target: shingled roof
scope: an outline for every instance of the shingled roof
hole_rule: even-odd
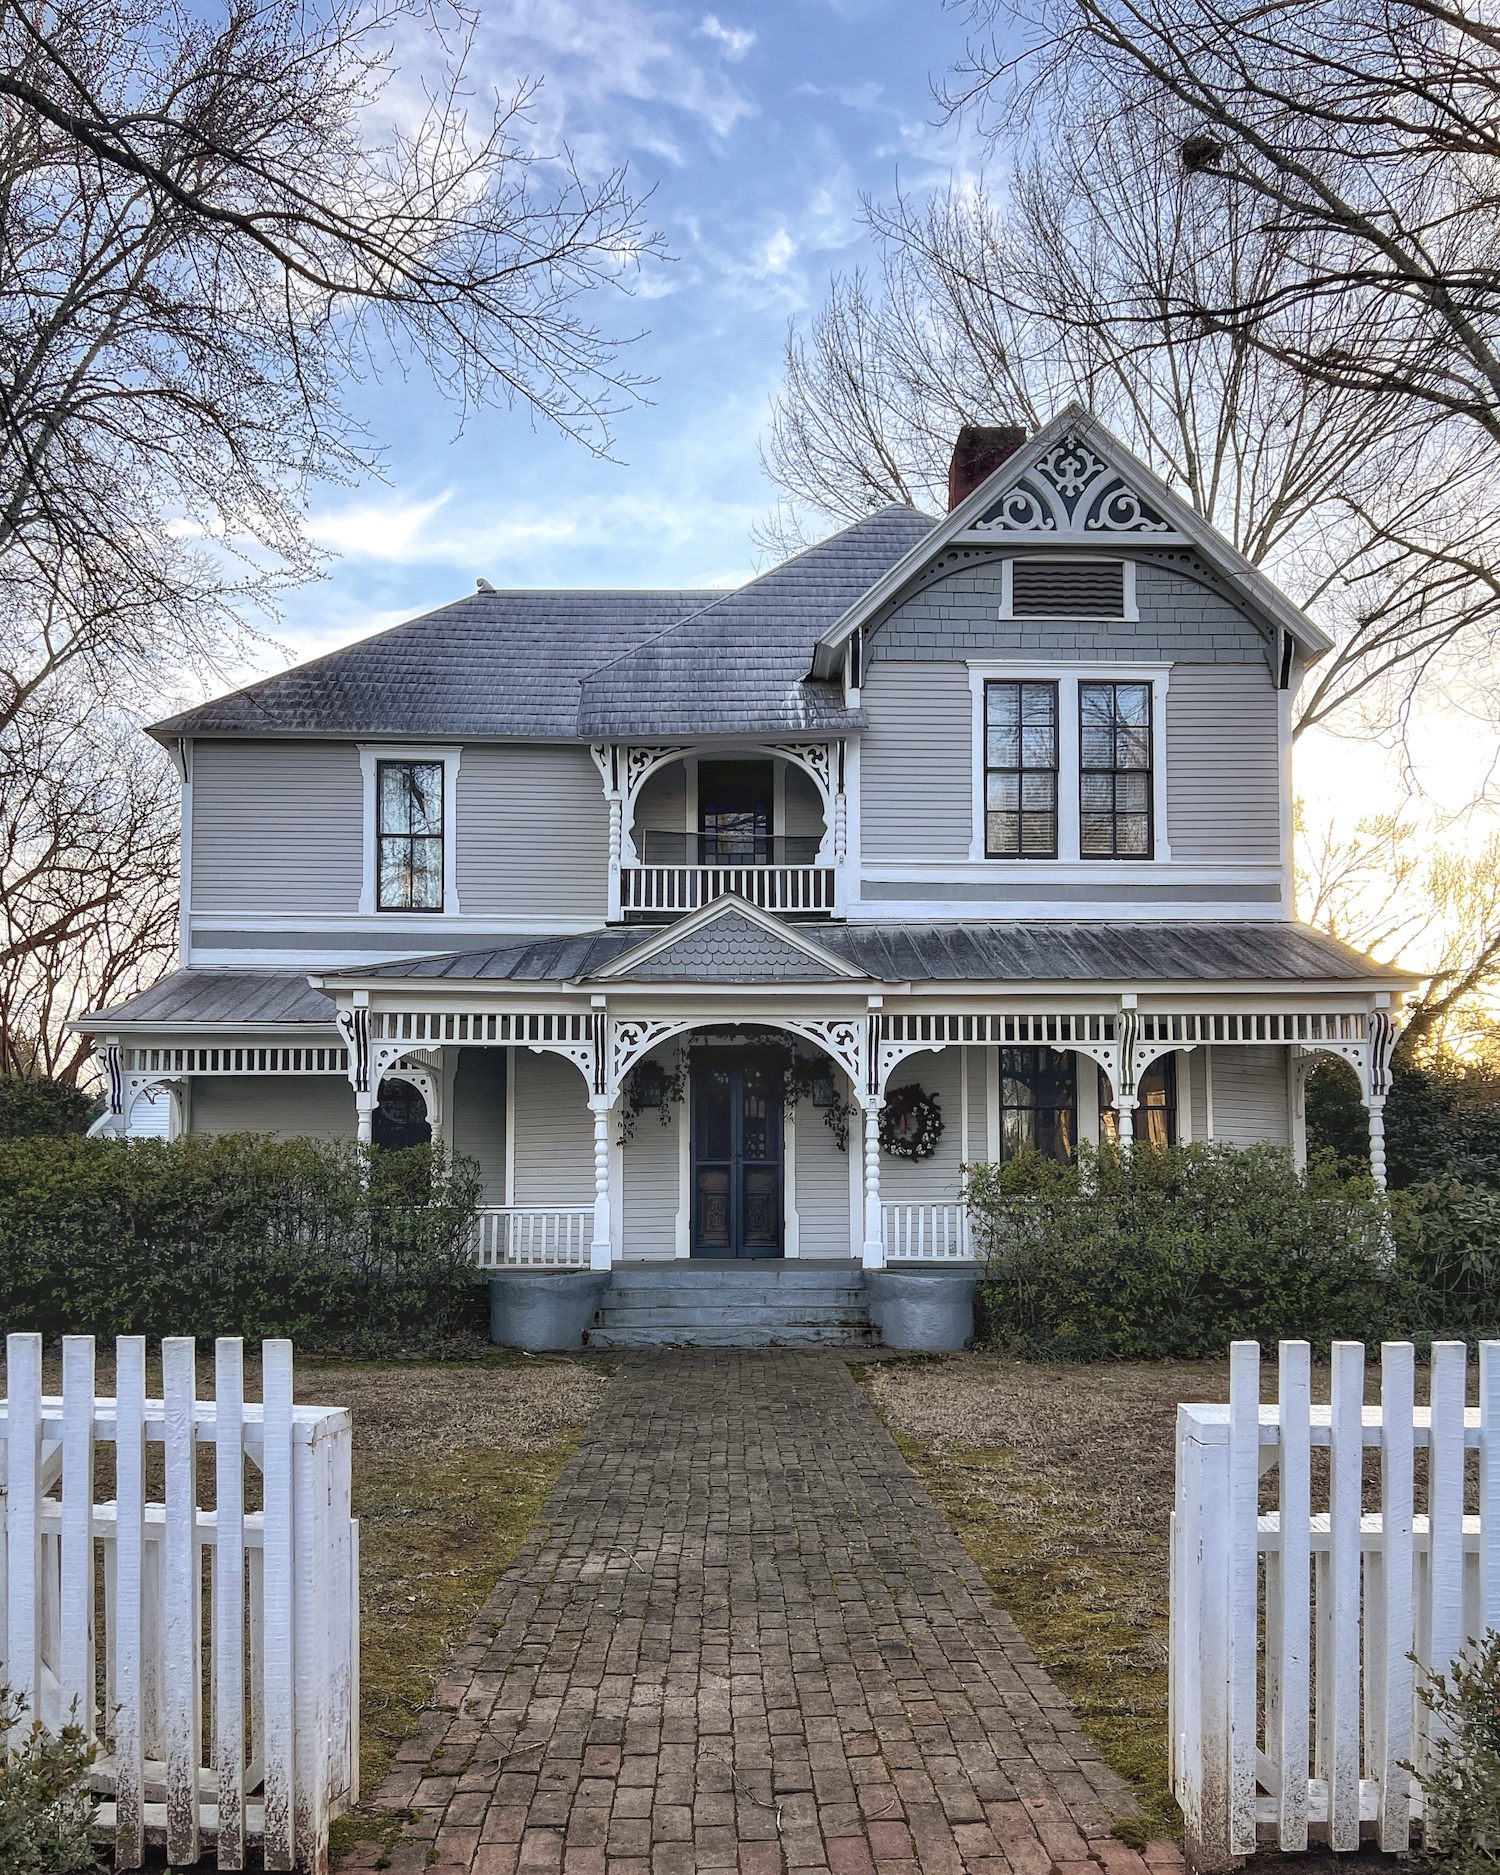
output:
[[[861,718],[844,710],[838,685],[806,681],[816,640],[936,523],[911,508],[891,505],[736,590],[477,592],[443,608],[158,723],[150,732],[163,742],[175,737],[355,735],[569,738],[577,736],[830,731],[858,726]]]

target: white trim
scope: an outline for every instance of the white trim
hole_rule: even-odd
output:
[[[363,792],[362,882],[359,915],[381,921],[383,929],[391,918],[413,918],[410,911],[381,911],[377,905],[376,827],[377,823],[376,774],[379,761],[440,762],[444,767],[443,800],[443,910],[420,914],[423,922],[454,919],[460,913],[456,861],[457,780],[463,748],[451,745],[358,743]],[[298,928],[308,928],[306,919],[297,918]]]
[[[504,1201],[508,1210],[515,1206],[515,1179],[516,1163],[515,1140],[516,1076],[517,1048],[512,1044],[504,1048],[505,1064],[504,1159]]]
[[[179,967],[190,967],[192,937],[193,781],[193,744],[191,738],[181,738],[178,744],[179,757],[178,765],[182,783],[180,814],[179,930],[178,939]]]
[[[796,1103],[783,1101],[783,1258],[800,1259],[800,1229],[796,1198]]]
[[[1098,876],[1124,881],[1126,873],[1150,876],[1152,868],[1172,863],[1167,818],[1166,712],[1171,665],[1155,663],[1080,662],[1067,664],[987,658],[968,660],[972,744],[970,861],[990,869],[1010,868],[1008,876],[1051,879],[1092,876],[1094,867],[1108,869]],[[988,681],[1055,682],[1058,694],[1058,857],[1054,860],[995,860],[985,852],[985,686]],[[1149,683],[1152,693],[1152,781],[1153,855],[1151,859],[1084,859],[1080,851],[1079,685],[1086,682]],[[1059,870],[1068,865],[1091,868],[1089,875]],[[1172,916],[1183,915],[1173,906]]]
[[[678,1114],[678,1168],[679,1188],[674,1233],[674,1254],[676,1258],[689,1258],[691,1254],[691,1207],[692,1185],[691,1151],[692,1133],[692,1082],[688,1075],[684,1100]]]
[[[989,1163],[999,1163],[1001,1154],[1000,1065],[1000,1051],[998,1047],[985,1047],[986,1157]]]
[[[1205,1133],[1207,1142],[1212,1143],[1215,1138],[1215,1124],[1213,1090],[1213,1066],[1214,1050],[1210,1044],[1203,1048],[1205,1088]]]
[[[1059,620],[1078,620],[1092,623],[1139,622],[1139,613],[1136,598],[1136,561],[1119,554],[1105,554],[1083,551],[1033,554],[1018,550],[1002,561],[999,569],[1001,586],[998,617],[1003,622],[1014,622],[1013,571],[1016,560],[1024,558],[1030,563],[1069,564],[1096,564],[1107,561],[1119,564],[1122,569],[1122,611],[1119,615],[1068,613],[1023,615],[1021,622],[1055,622]]]

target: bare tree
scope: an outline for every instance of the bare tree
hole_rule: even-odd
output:
[[[175,952],[177,895],[177,780],[166,757],[125,721],[105,714],[90,698],[56,691],[14,718],[0,736],[0,765],[6,780],[0,792],[0,1073],[49,1075],[72,1083],[89,1061],[89,1043],[63,1029],[67,1017],[144,987],[166,966]]]
[[[1317,381],[1233,331],[1185,321],[1181,305],[1263,290],[1300,264],[1287,239],[1249,203],[1205,202],[1161,124],[1142,113],[1072,134],[1059,125],[998,195],[969,188],[867,211],[883,255],[879,278],[838,278],[808,332],[792,334],[766,456],[787,503],[765,532],[767,546],[794,545],[802,509],[849,519],[889,499],[940,507],[951,439],[961,423],[1016,420],[1035,426],[1070,398],[1089,404],[1192,504],[1331,628],[1339,648],[1317,668],[1299,700],[1298,730],[1351,716],[1398,721],[1414,687],[1435,669],[1451,674],[1453,644],[1486,643],[1499,620],[1494,593],[1454,564],[1449,541],[1500,530],[1500,502],[1488,452],[1394,394]],[[1371,342],[1381,342],[1381,308],[1368,309]]]
[[[391,75],[391,37],[445,24],[417,0],[228,0],[221,13],[164,0],[67,0],[42,9],[0,4],[0,723],[65,668],[118,685],[157,663],[202,662],[243,629],[246,604],[315,569],[300,522],[308,482],[362,474],[374,453],[347,410],[349,384],[381,366],[426,368],[462,408],[509,401],[601,448],[613,413],[633,391],[614,344],[586,310],[591,289],[623,275],[650,244],[620,172],[590,183],[566,159],[541,157],[526,144],[531,88],[488,107],[467,96],[462,18],[449,17],[455,54],[414,119],[382,91]]]
[[[1299,911],[1306,920],[1361,950],[1385,959],[1408,962],[1423,974],[1417,992],[1408,1003],[1398,1051],[1407,1061],[1436,1049],[1457,1052],[1492,1050],[1497,1038],[1495,997],[1500,987],[1500,833],[1478,848],[1460,838],[1445,844],[1401,813],[1367,817],[1349,831],[1329,824],[1308,829],[1299,813],[1297,882]]]

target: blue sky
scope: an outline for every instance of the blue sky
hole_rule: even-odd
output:
[[[355,405],[385,452],[385,482],[322,492],[313,504],[312,533],[338,555],[324,580],[289,598],[280,637],[299,657],[329,648],[470,591],[478,575],[498,586],[714,585],[735,584],[757,569],[750,528],[775,502],[758,456],[788,323],[819,305],[830,273],[863,260],[859,196],[939,184],[973,157],[958,132],[939,125],[930,87],[962,48],[963,16],[931,0],[734,0],[711,9],[658,7],[635,0],[484,0],[477,73],[504,89],[520,74],[545,78],[536,113],[539,146],[566,141],[594,174],[626,160],[673,258],[647,268],[631,301],[601,295],[600,315],[615,332],[647,329],[630,354],[632,368],[653,379],[649,403],[618,420],[614,461],[601,461],[518,412],[481,412],[455,437],[455,413],[423,382],[391,376],[362,388]]]

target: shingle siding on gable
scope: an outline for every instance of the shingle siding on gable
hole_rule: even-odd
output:
[[[198,912],[295,913],[358,912],[363,877],[363,789],[358,752],[351,743],[267,741],[195,742],[193,753],[192,843],[192,908]]]
[[[574,745],[503,744],[465,747],[457,784],[457,887],[462,913],[508,918],[604,919],[607,911],[608,869],[608,812],[598,772],[587,749]]]
[[[861,849],[868,858],[967,858],[972,822],[972,709],[967,668],[962,663],[907,663],[875,662],[866,673],[862,699],[870,726],[860,741]]]
[[[1138,620],[1000,620],[1001,576],[999,560],[960,568],[904,602],[870,637],[867,656],[872,665],[882,660],[938,661],[995,655],[1055,657],[1073,660],[1105,656],[1122,661],[1265,662],[1264,642],[1252,624],[1227,598],[1172,567],[1139,560],[1136,573]]]
[[[709,980],[726,982],[773,981],[827,981],[832,973],[823,964],[732,911],[715,919],[709,927],[690,933],[622,975],[622,980],[637,981]]]
[[[1231,667],[1183,665],[1173,667],[1167,701],[1167,766],[1168,830],[1173,860],[1277,864],[1281,854],[1278,698],[1265,664]]]

